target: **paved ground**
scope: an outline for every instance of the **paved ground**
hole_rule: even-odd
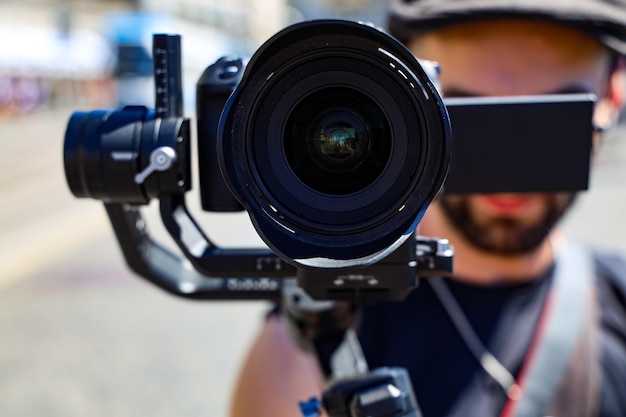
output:
[[[266,304],[261,303],[197,303],[173,298],[132,275],[125,267],[100,205],[94,202],[72,198],[65,184],[62,163],[63,131],[70,111],[58,110],[10,120],[0,120],[0,192],[2,204],[0,208],[0,416],[38,417],[77,416],[154,417],[225,416],[228,398],[240,360],[252,338]],[[568,231],[584,240],[626,253],[626,186],[626,141],[620,129],[606,143],[597,159],[598,168],[593,177],[594,191],[585,194],[564,224]],[[218,216],[206,219],[208,229],[216,233],[218,242],[229,246],[243,240],[247,244],[258,242],[240,217]]]
[[[0,122],[0,195],[3,203],[0,207],[0,416],[38,417],[75,416],[225,416],[230,391],[240,361],[260,320],[265,303],[200,303],[177,299],[142,281],[127,270],[100,204],[73,198],[66,187],[62,164],[63,131],[70,111],[54,111]],[[237,242],[231,233],[231,239],[222,238],[225,244]],[[229,218],[225,222],[233,224],[238,220]]]

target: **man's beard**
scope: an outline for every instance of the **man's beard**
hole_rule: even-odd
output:
[[[486,222],[479,223],[471,213],[468,197],[462,196],[441,196],[439,200],[444,214],[452,224],[471,245],[484,251],[502,256],[515,256],[529,253],[538,248],[547,237],[555,225],[562,217],[575,200],[576,194],[546,194],[547,207],[543,217],[532,224],[526,224],[516,219],[507,216],[495,217]]]

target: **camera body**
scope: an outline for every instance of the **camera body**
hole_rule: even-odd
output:
[[[202,209],[209,212],[239,212],[245,209],[232,194],[223,177],[219,164],[217,149],[219,121],[228,100],[241,80],[244,70],[244,63],[241,57],[231,57],[223,57],[207,67],[200,77],[196,85],[196,102],[198,161],[198,169],[202,174],[199,178],[199,190]]]

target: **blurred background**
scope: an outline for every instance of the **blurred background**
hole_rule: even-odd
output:
[[[286,25],[303,19],[338,17],[384,23],[385,2],[373,0],[130,0],[23,0],[19,2],[0,0],[0,251],[0,415],[25,417],[88,416],[225,416],[230,393],[242,359],[269,305],[263,302],[191,302],[171,297],[127,271],[101,204],[71,197],[63,173],[62,146],[65,126],[73,111],[115,107],[129,103],[151,105],[154,99],[150,50],[152,32],[182,34],[184,97],[187,115],[193,117],[195,84],[203,69],[224,54],[250,56],[267,38]],[[626,220],[620,217],[626,212],[626,145],[622,125],[610,133],[596,159],[592,191],[585,193],[564,223],[567,232],[585,241],[626,254]],[[212,239],[222,246],[261,245],[244,214],[208,214],[195,212]],[[168,246],[167,236],[156,226],[155,234]],[[190,205],[193,212],[200,205],[192,197]]]

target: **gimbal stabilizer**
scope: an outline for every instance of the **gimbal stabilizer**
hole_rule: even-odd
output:
[[[188,211],[183,194],[191,189],[190,119],[183,118],[180,43],[178,35],[155,35],[153,49],[156,95],[155,112],[135,105],[116,111],[76,112],[69,121],[64,142],[65,171],[69,187],[76,196],[102,200],[128,265],[134,272],[174,295],[201,300],[261,299],[279,301],[291,312],[322,314],[332,310],[336,301],[358,302],[401,299],[417,284],[417,276],[449,274],[453,253],[446,240],[417,238],[413,230],[444,180],[449,158],[449,126],[443,104],[431,82],[413,56],[394,40],[373,27],[351,22],[323,21],[298,24],[270,40],[250,62],[242,79],[240,61],[225,59],[208,68],[198,86],[204,89],[210,81],[209,93],[229,91],[216,109],[200,108],[206,101],[198,99],[199,150],[218,154],[213,161],[201,156],[200,174],[219,163],[230,189],[250,213],[253,223],[270,248],[234,249],[219,248],[209,239]],[[324,395],[324,406],[330,416],[419,416],[408,378],[404,371],[391,369],[370,372],[361,365],[349,380],[339,379],[332,365],[321,363],[333,381]],[[158,197],[162,222],[182,252],[184,258],[151,239],[139,207]],[[216,115],[220,123],[207,124],[205,114]],[[399,97],[407,103],[401,108],[394,101]],[[347,362],[365,362],[356,355]],[[200,191],[214,195],[216,190],[204,188]],[[339,184],[327,185],[329,177]],[[353,334],[345,328],[338,334]]]

